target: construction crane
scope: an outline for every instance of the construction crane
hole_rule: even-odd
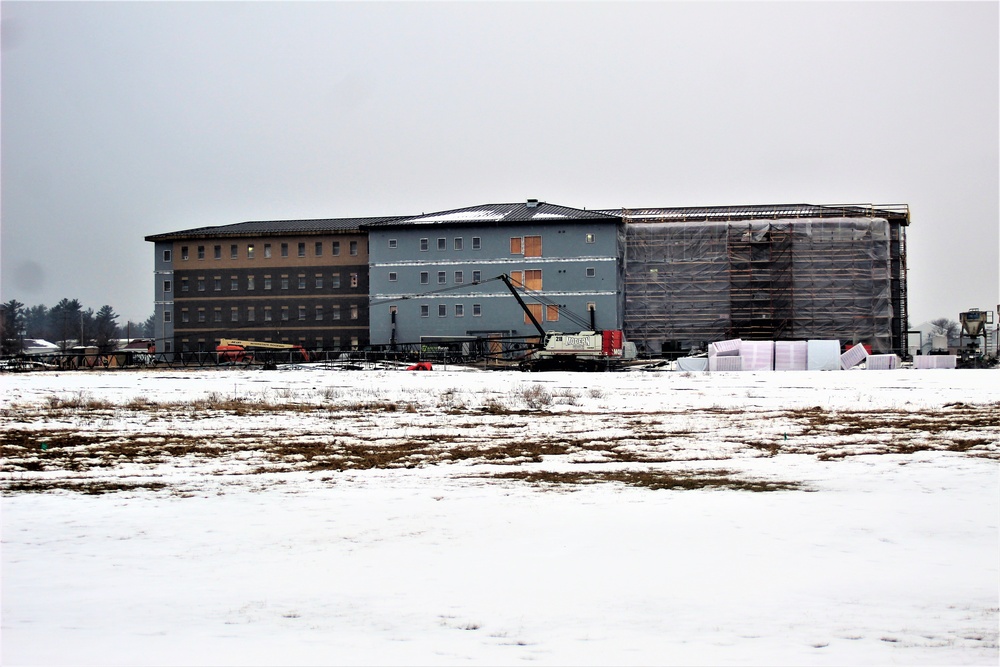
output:
[[[246,350],[250,349],[273,350],[285,350],[290,352],[290,358],[295,354],[299,355],[301,361],[308,362],[310,358],[308,353],[301,345],[248,340],[222,338],[216,348],[220,362],[241,363],[251,363],[254,359],[253,353]],[[265,365],[273,365],[273,361],[269,360]]]

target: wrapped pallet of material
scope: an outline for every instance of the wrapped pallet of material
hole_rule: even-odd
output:
[[[957,355],[919,355],[914,358],[914,369],[953,369],[957,367]]]
[[[676,359],[676,370],[680,371],[701,372],[705,372],[709,370],[709,359],[706,357],[684,357]]]
[[[742,339],[732,339],[710,343],[708,347],[708,357],[725,356],[736,356],[740,355],[742,344]]]
[[[899,357],[894,354],[882,354],[878,355],[870,355],[867,357],[866,370],[894,370],[899,368]]]
[[[840,356],[840,365],[843,370],[848,370],[858,365],[866,360],[869,355],[866,348],[862,345],[858,344],[850,348]]]
[[[807,343],[807,370],[840,370],[840,344],[839,340],[809,340]]]
[[[807,341],[774,341],[774,370],[807,370]]]
[[[742,357],[736,356],[715,356],[709,358],[709,370],[713,372],[743,371]]]
[[[742,360],[742,370],[749,371],[770,371],[774,369],[774,341],[743,341],[741,346],[739,355]]]

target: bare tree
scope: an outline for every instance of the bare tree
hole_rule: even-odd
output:
[[[934,333],[940,335],[946,335],[949,341],[955,340],[959,337],[960,329],[960,324],[956,321],[945,318],[938,318],[930,322],[935,328]]]

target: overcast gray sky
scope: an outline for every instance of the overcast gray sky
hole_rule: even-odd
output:
[[[63,297],[78,298],[89,308],[111,303],[124,319],[140,320],[152,313],[152,248],[144,235],[251,220],[410,214],[533,197],[565,206],[595,208],[773,203],[906,203],[911,206],[909,296],[912,323],[1000,303],[998,2],[575,3],[2,2],[2,214],[0,298],[51,306]]]

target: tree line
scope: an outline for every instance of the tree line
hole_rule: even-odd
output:
[[[102,354],[113,350],[117,339],[153,336],[154,315],[139,323],[130,321],[119,323],[119,316],[110,305],[101,306],[96,312],[91,308],[84,308],[79,300],[64,298],[50,308],[44,305],[28,307],[15,299],[0,304],[0,338],[3,355],[15,354],[21,351],[23,339],[43,339],[59,345],[63,350],[77,344],[97,346]]]

